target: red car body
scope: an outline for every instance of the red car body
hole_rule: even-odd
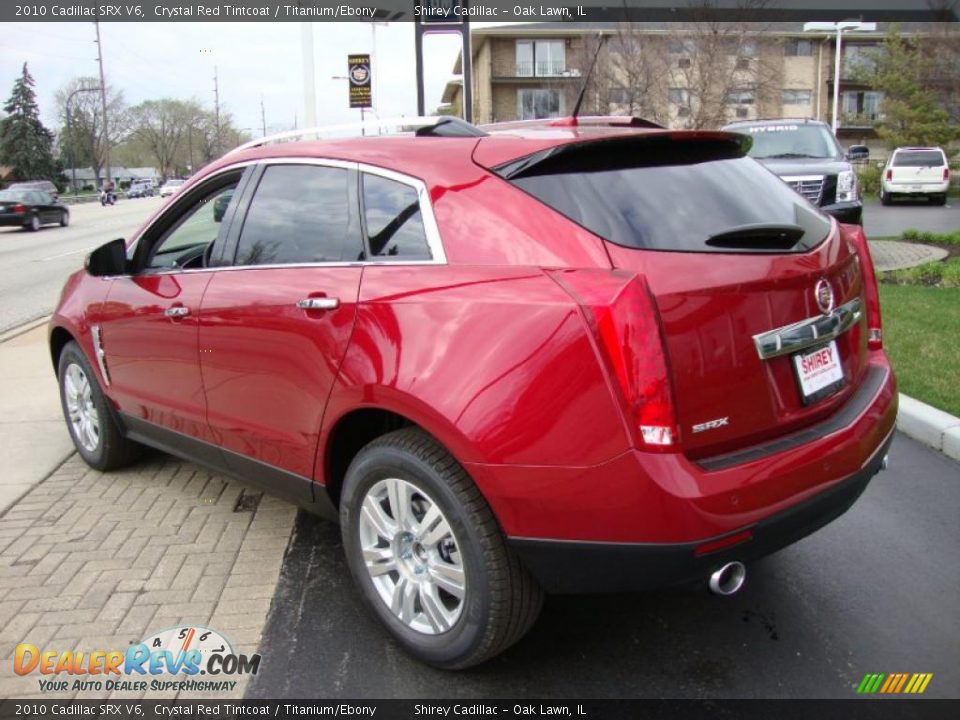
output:
[[[332,514],[351,454],[383,430],[413,424],[437,439],[470,474],[519,556],[545,589],[557,591],[629,590],[699,578],[730,559],[745,560],[771,552],[813,531],[847,509],[881,465],[895,425],[897,398],[894,376],[879,339],[879,306],[866,243],[860,228],[832,223],[825,239],[803,253],[700,253],[629,249],[604,239],[497,175],[496,167],[552,148],[621,138],[700,142],[731,136],[623,128],[543,127],[480,138],[393,137],[271,145],[231,154],[204,170],[132,238],[128,246],[201,183],[226,168],[290,159],[323,159],[392,171],[423,181],[442,244],[442,263],[349,262],[322,266],[224,268],[103,278],[79,271],[68,282],[50,325],[54,365],[66,341],[78,341],[129,436],[251,480],[314,511]],[[817,279],[827,280],[839,306],[857,301],[857,320],[836,339],[846,383],[838,391],[809,405],[799,396],[790,356],[758,357],[755,336],[819,315],[814,288]],[[644,442],[624,367],[650,381],[642,397],[659,398],[670,442],[661,446]],[[335,310],[304,310],[295,305],[299,298],[338,298]],[[175,306],[190,312],[176,319],[164,313]]]

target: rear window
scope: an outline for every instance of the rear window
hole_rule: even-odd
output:
[[[628,248],[693,252],[743,252],[804,251],[817,245],[828,235],[831,221],[760,164],[744,155],[737,140],[673,140],[662,137],[603,141],[561,146],[497,169],[502,176],[537,199],[606,240]]]
[[[921,150],[919,151],[902,151],[895,154],[893,162],[893,167],[939,167],[945,165],[945,159],[943,155],[940,151],[932,150]]]

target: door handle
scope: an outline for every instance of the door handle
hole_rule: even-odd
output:
[[[306,310],[332,310],[338,308],[340,304],[339,298],[331,297],[313,297],[302,299],[297,301],[296,305],[299,309]]]
[[[174,306],[167,308],[164,312],[165,316],[172,318],[182,318],[188,316],[190,312],[189,308],[182,306]]]

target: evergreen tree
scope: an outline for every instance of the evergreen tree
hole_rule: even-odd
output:
[[[959,136],[958,129],[939,100],[936,90],[934,58],[925,52],[921,43],[908,41],[901,36],[897,27],[891,26],[881,49],[867,66],[858,73],[859,78],[884,94],[881,104],[882,119],[876,125],[877,134],[893,147],[945,145]]]
[[[0,120],[0,163],[11,168],[13,176],[21,180],[34,180],[39,179],[60,180],[59,171],[52,152],[53,134],[42,125],[33,87],[34,81],[24,62],[21,76],[15,82],[11,96],[3,108],[7,116]]]

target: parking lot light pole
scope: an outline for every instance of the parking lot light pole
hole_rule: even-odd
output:
[[[73,145],[74,139],[72,135],[71,122],[71,103],[75,95],[81,92],[96,92],[100,90],[100,87],[84,87],[73,90],[68,96],[66,103],[66,119],[67,133],[69,137],[69,143],[70,150],[69,154],[72,173],[72,186],[75,195],[76,193],[76,174],[75,159],[73,149]]]
[[[838,129],[839,89],[840,81],[842,38],[843,33],[849,31],[874,31],[877,23],[852,20],[836,22],[808,22],[803,25],[804,32],[835,32],[835,66],[833,82],[833,95],[832,128],[835,137]]]

